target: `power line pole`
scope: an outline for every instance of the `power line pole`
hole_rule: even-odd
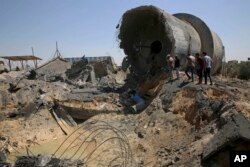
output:
[[[32,51],[32,55],[34,56],[34,51],[33,47],[31,47]]]
[[[62,57],[60,51],[59,53],[58,44],[56,40],[56,51],[54,55],[54,58],[61,57]]]

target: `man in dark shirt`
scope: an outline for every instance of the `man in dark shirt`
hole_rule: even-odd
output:
[[[203,60],[200,56],[199,53],[196,53],[195,58],[196,58],[195,67],[197,74],[199,78],[199,80],[198,84],[202,84],[202,78],[203,74],[204,64]]]
[[[179,79],[179,75],[180,61],[179,59],[176,55],[175,57],[174,66],[176,71],[176,75],[177,79]]]

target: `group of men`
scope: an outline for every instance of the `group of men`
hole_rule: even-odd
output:
[[[194,73],[198,74],[199,80],[198,84],[202,84],[203,77],[204,75],[205,80],[205,84],[207,84],[207,78],[209,78],[211,86],[213,84],[212,81],[211,74],[212,60],[210,56],[208,56],[206,52],[203,52],[201,57],[199,53],[195,53],[195,57],[190,54],[187,57],[185,72],[186,76],[187,74],[188,80],[192,80],[193,83],[194,81]],[[173,78],[173,70],[177,71],[176,72],[176,79],[179,79],[180,77],[179,73],[180,67],[181,66],[179,58],[175,56],[168,54],[167,56],[167,60],[168,70],[170,75],[171,81]],[[136,104],[132,106],[133,110],[134,110],[136,114],[137,112],[143,110],[145,107],[145,101],[139,94],[139,93],[134,90],[130,90],[132,91],[129,91],[129,96],[130,94],[131,98]]]
[[[190,54],[187,57],[186,65],[185,69],[185,73],[188,78],[189,81],[190,79],[193,83],[194,81],[194,74],[196,73],[198,76],[199,80],[198,84],[202,84],[203,77],[204,75],[205,83],[206,85],[207,83],[207,79],[208,77],[210,81],[210,85],[212,85],[213,84],[211,76],[212,60],[210,56],[209,57],[205,51],[204,53],[203,51],[202,56],[198,53],[194,54],[196,55],[194,56]],[[175,68],[176,72],[176,79],[179,79],[180,59],[176,56],[173,56],[169,54],[167,56],[167,61],[170,77],[172,80],[173,78],[173,71]]]

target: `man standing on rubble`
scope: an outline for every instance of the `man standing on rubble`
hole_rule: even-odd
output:
[[[187,75],[188,79],[188,80],[192,79],[192,83],[194,80],[194,75],[193,77],[194,73],[195,61],[195,57],[190,54],[188,54],[187,59],[187,61],[185,73]],[[190,76],[188,73],[191,72],[191,78]]]
[[[195,66],[196,72],[199,78],[199,80],[198,84],[202,84],[203,71],[204,67],[204,63],[202,58],[201,58],[199,53],[196,53],[195,57],[196,59]]]
[[[180,62],[179,58],[176,56],[175,55],[174,67],[176,71],[176,77],[177,81],[179,78],[179,74]]]
[[[208,56],[206,52],[203,52],[204,69],[205,84],[207,84],[207,77],[208,77],[210,81],[210,85],[214,84],[212,83],[211,74],[212,60],[210,56]]]
[[[173,64],[174,60],[172,56],[169,54],[166,56],[167,61],[167,65],[168,71],[170,78],[171,81],[173,78]]]

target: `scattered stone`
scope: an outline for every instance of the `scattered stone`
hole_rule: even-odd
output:
[[[164,160],[162,163],[162,167],[168,167],[168,166],[173,164],[171,159],[166,159],[168,160]]]

